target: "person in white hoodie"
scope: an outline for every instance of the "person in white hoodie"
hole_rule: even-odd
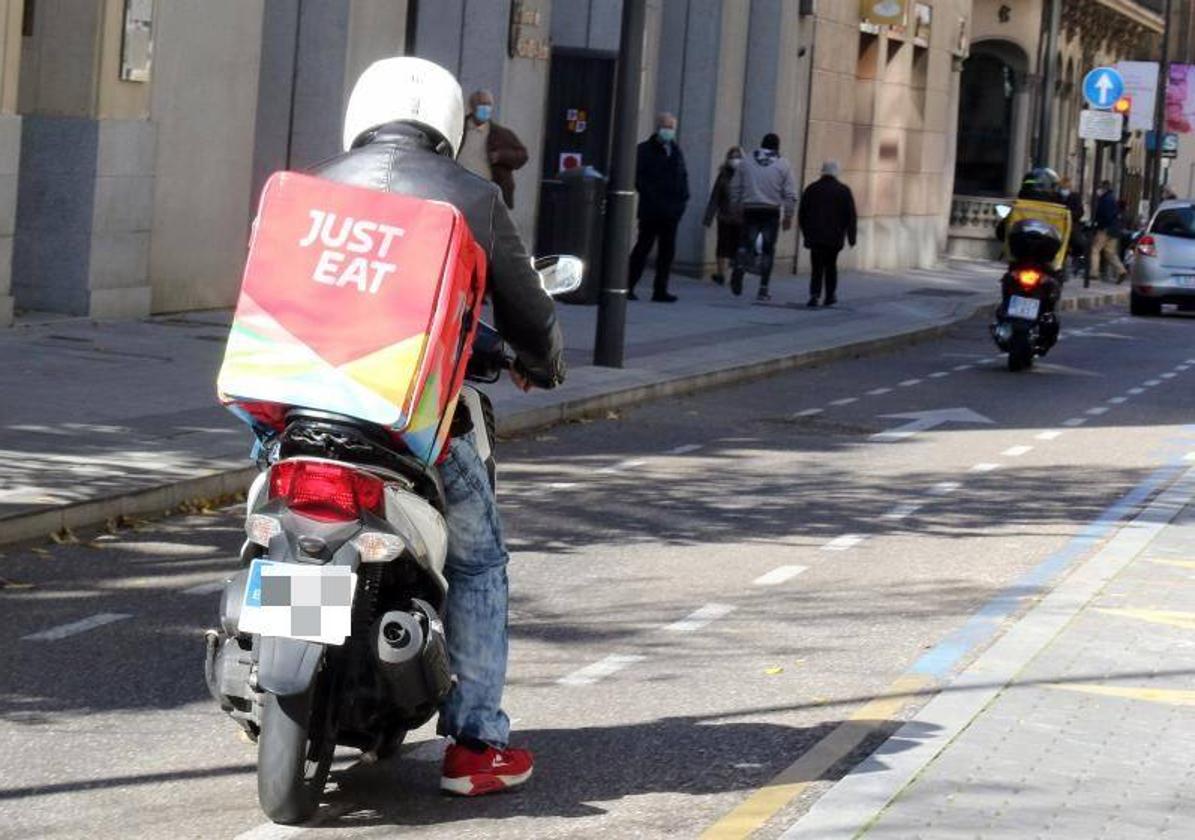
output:
[[[760,264],[760,282],[757,300],[770,301],[769,284],[777,238],[781,227],[786,231],[791,229],[797,201],[797,188],[791,165],[788,160],[779,155],[780,141],[776,133],[769,133],[761,140],[761,147],[745,158],[731,179],[729,192],[731,202],[741,213],[743,233],[734,270],[731,277],[731,290],[736,295],[741,295],[744,270],[749,254],[755,247],[756,241],[762,236],[763,253]]]

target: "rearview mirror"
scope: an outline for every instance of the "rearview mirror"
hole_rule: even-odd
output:
[[[547,294],[554,297],[577,290],[581,286],[584,275],[584,262],[575,256],[559,255],[535,259],[532,264],[539,274],[543,288]]]

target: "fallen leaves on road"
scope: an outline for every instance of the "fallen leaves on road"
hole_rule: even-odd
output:
[[[776,666],[765,669],[765,675],[773,676],[778,675],[784,673],[784,668],[779,666]]]

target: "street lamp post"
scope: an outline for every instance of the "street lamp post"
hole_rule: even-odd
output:
[[[1154,148],[1150,156],[1149,206],[1151,215],[1156,211],[1160,202],[1163,141],[1166,127],[1165,104],[1169,71],[1169,50],[1172,4],[1171,0],[1166,0],[1164,7],[1164,20],[1161,51],[1156,89],[1154,118],[1153,122]]]
[[[637,148],[637,133],[646,10],[646,0],[623,0],[619,58],[616,87],[617,102],[613,127],[614,145],[612,168],[607,194],[607,219],[603,244],[603,276],[598,311],[594,356],[594,366],[621,368],[623,364],[627,294],[627,274],[633,222],[635,167]]]

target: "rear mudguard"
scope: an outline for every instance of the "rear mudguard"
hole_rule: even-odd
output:
[[[301,694],[310,687],[322,661],[326,646],[320,643],[281,637],[264,637],[259,638],[257,685],[258,689],[279,696],[293,696]]]

